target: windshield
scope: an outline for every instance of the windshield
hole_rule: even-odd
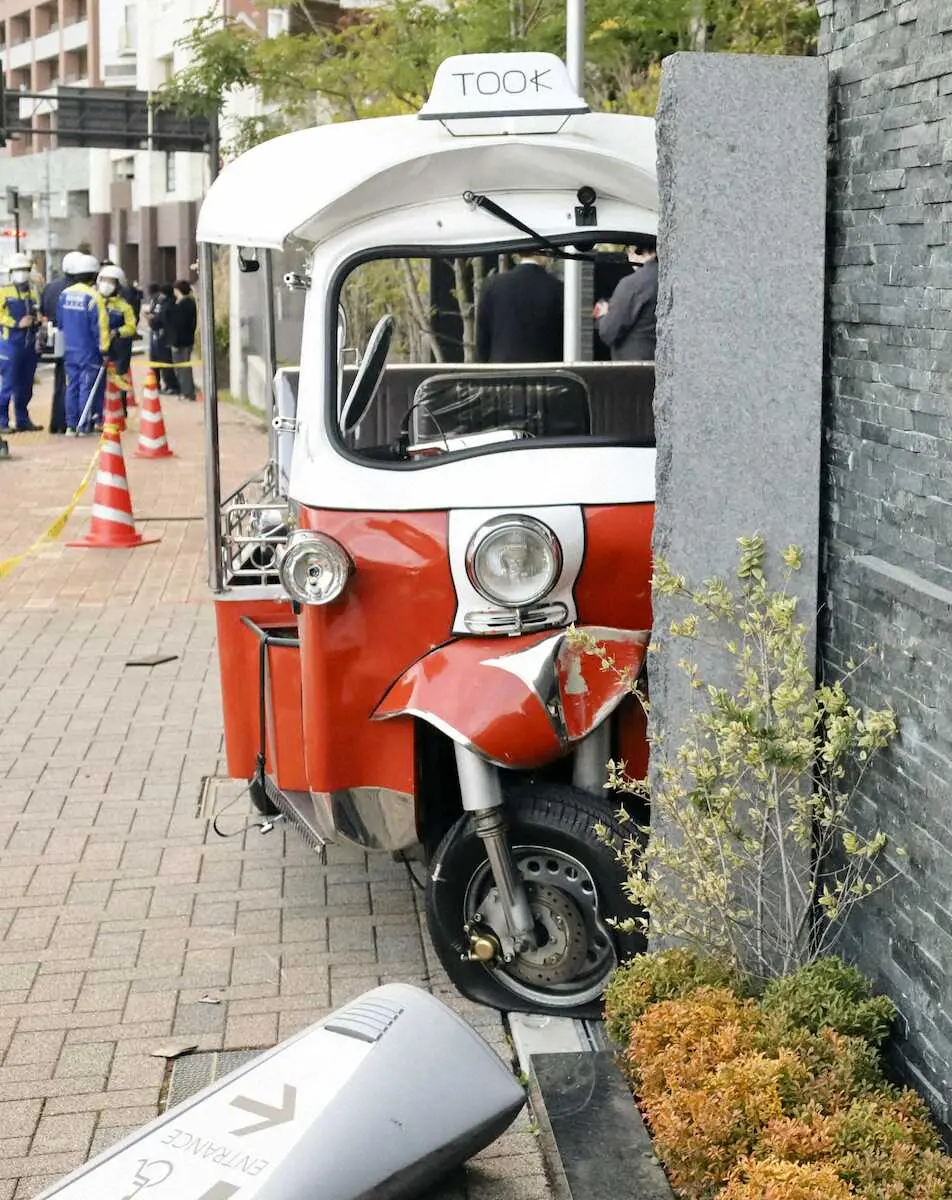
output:
[[[551,255],[533,252],[462,257],[382,258],[359,263],[346,274],[338,296],[348,332],[334,367],[335,425],[343,452],[398,466],[429,466],[455,456],[569,443],[654,445],[653,412],[656,262],[650,254],[644,264],[630,262],[624,246],[598,247],[582,265],[581,360],[563,364],[564,263]]]

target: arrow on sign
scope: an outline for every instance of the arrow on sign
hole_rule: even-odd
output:
[[[296,1101],[296,1088],[285,1083],[281,1107],[268,1105],[244,1096],[237,1097],[230,1101],[230,1105],[248,1112],[262,1120],[232,1131],[231,1136],[243,1136],[275,1127],[293,1120],[295,1115]]]
[[[214,1185],[199,1198],[199,1200],[230,1200],[240,1189],[239,1187],[225,1182],[219,1182]]]

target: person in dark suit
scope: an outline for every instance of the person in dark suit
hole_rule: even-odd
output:
[[[165,320],[167,339],[172,352],[172,360],[176,365],[176,373],[183,400],[190,401],[197,399],[192,368],[190,364],[197,332],[197,308],[190,284],[187,280],[178,280],[174,286],[175,302],[168,311]]]
[[[610,348],[612,361],[654,361],[656,344],[656,309],[658,290],[658,264],[656,239],[646,235],[628,247],[627,255],[634,273],[623,278],[616,287],[609,301],[599,300],[594,307],[593,313],[599,337]]]
[[[542,255],[523,255],[514,269],[491,276],[483,286],[479,299],[477,315],[477,357],[482,363],[561,362],[563,357],[563,315],[564,299],[562,283],[546,269],[547,258]]]
[[[149,297],[146,307],[146,312],[150,333],[150,361],[157,363],[171,364],[171,349],[168,343],[165,323],[168,312],[174,302],[171,284],[160,285],[152,282],[149,286]],[[177,374],[173,366],[155,367],[157,377],[160,382],[160,391],[164,394],[181,395]]]

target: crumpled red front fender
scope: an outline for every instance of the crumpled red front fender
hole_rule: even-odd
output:
[[[376,720],[405,715],[419,717],[495,764],[511,768],[532,768],[555,760],[603,722],[628,692],[622,672],[630,679],[641,668],[650,633],[583,625],[579,631],[597,639],[614,662],[614,669],[604,669],[600,659],[570,642],[567,630],[509,638],[478,638],[457,640],[433,651],[414,664],[388,691],[373,715]]]

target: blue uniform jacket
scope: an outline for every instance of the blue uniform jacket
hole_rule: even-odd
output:
[[[84,283],[75,283],[63,290],[57,303],[57,326],[63,331],[65,359],[74,363],[99,364],[110,349],[110,331],[108,314],[104,297],[93,287]]]
[[[33,346],[36,335],[36,325],[29,328],[19,328],[19,321],[25,316],[39,317],[40,299],[37,289],[31,283],[21,289],[16,283],[0,287],[0,358],[8,358],[29,344]]]

